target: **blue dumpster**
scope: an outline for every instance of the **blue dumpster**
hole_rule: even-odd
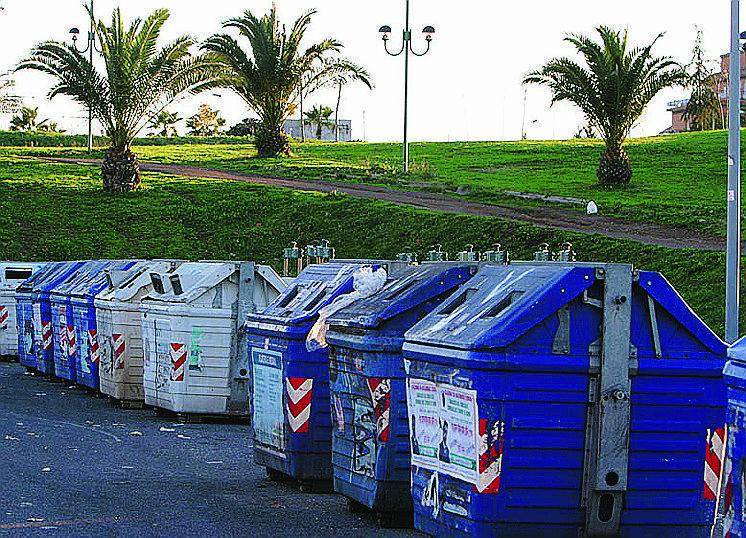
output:
[[[269,474],[281,473],[303,482],[331,481],[331,420],[329,411],[328,362],[327,349],[307,350],[306,339],[309,331],[318,318],[318,312],[341,295],[353,290],[353,274],[366,263],[332,263],[308,266],[276,300],[260,313],[249,315],[245,324],[252,375],[252,422],[254,430],[254,458],[256,463],[267,468]]]
[[[744,463],[746,456],[746,339],[741,339],[727,351],[730,359],[725,368],[725,377],[728,388],[728,406],[726,426],[723,430],[717,433],[727,448],[725,459],[720,475],[720,494],[718,500],[718,517],[714,536],[746,536],[746,508],[744,494],[746,490],[746,467]],[[718,452],[713,450],[712,459],[717,463]]]
[[[20,363],[28,369],[38,370],[38,361],[43,357],[44,346],[41,336],[41,315],[35,321],[35,313],[44,310],[47,315],[44,320],[49,319],[48,305],[42,310],[40,298],[43,287],[52,284],[55,279],[63,278],[66,270],[69,271],[73,270],[75,262],[53,262],[46,265],[18,287],[16,295],[16,303],[18,334],[18,351]],[[47,328],[51,331],[51,325],[46,324]],[[51,344],[51,332],[48,339]]]
[[[100,357],[97,333],[96,309],[94,303],[96,296],[107,288],[112,274],[116,274],[118,279],[126,278],[127,272],[138,265],[137,259],[127,261],[118,261],[100,262],[98,271],[92,270],[89,278],[84,279],[69,292],[74,334],[67,333],[69,342],[76,342],[73,357],[74,361],[75,383],[98,391],[99,385],[99,371]]]
[[[109,265],[109,261],[95,260],[85,262],[67,279],[59,283],[51,289],[49,294],[51,311],[53,341],[54,374],[57,378],[76,382],[76,356],[80,343],[75,326],[75,322],[70,295],[78,288],[83,286]]]
[[[333,415],[332,456],[335,491],[346,496],[353,507],[366,507],[376,513],[380,523],[385,526],[411,523],[412,504],[410,494],[409,446],[406,409],[405,374],[402,353],[405,332],[473,276],[477,269],[476,264],[454,263],[430,263],[420,266],[408,267],[390,275],[383,289],[370,297],[356,301],[331,317],[326,337],[330,346],[329,361],[331,402]]]
[[[630,265],[552,264],[487,267],[462,289],[407,333],[404,354],[407,365],[408,414],[411,424],[412,490],[416,528],[436,536],[574,536],[582,535],[631,536],[710,536],[716,502],[708,476],[713,435],[725,422],[724,344],[693,312],[659,273],[633,271]]]
[[[33,346],[36,358],[34,367],[40,372],[47,375],[54,375],[54,358],[53,354],[54,342],[50,293],[56,286],[70,278],[83,263],[78,261],[59,262],[54,265],[54,269],[37,279],[32,276],[30,296],[32,304],[33,318],[33,323],[31,327]],[[25,303],[26,292],[23,292],[21,301]]]

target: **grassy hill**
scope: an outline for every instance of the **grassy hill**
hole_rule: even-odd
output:
[[[47,163],[21,154],[29,150],[11,149],[0,151],[0,259],[52,260],[57,259],[144,257],[171,257],[193,259],[248,259],[281,265],[281,249],[294,240],[303,244],[321,238],[330,239],[341,257],[392,257],[409,246],[423,255],[433,243],[441,243],[453,255],[469,242],[483,250],[498,241],[508,248],[515,259],[527,259],[544,240],[555,247],[565,240],[573,241],[581,260],[630,262],[641,268],[662,271],[708,323],[721,332],[723,325],[724,254],[667,249],[593,236],[556,232],[504,220],[430,212],[344,196],[300,193],[289,190],[218,180],[190,180],[146,173],[141,191],[115,197],[101,191],[98,167]],[[364,146],[313,146],[302,153],[359,152]],[[238,154],[244,147],[220,149],[235,152],[233,164],[239,163]],[[302,170],[299,159],[282,163]],[[182,149],[173,146],[167,150],[172,156]],[[208,148],[198,147],[202,159]],[[258,166],[259,161],[250,161],[248,166]],[[316,157],[322,163],[331,158]]]
[[[272,160],[251,159],[255,153],[250,144],[207,144],[140,146],[135,148],[143,160],[194,165],[224,170],[297,178],[374,183],[400,188],[463,193],[464,197],[485,202],[517,206],[536,203],[505,195],[506,190],[570,197],[597,202],[603,214],[641,222],[655,222],[718,235],[725,235],[725,207],[727,134],[723,131],[631,140],[627,146],[635,168],[633,180],[627,188],[610,190],[596,186],[595,172],[602,146],[599,141],[587,140],[548,142],[424,143],[411,145],[414,174],[406,178],[399,173],[400,148],[399,144],[315,143],[293,146],[297,158]],[[36,149],[41,154],[83,152],[79,149]],[[584,207],[569,205],[566,211],[582,211]]]

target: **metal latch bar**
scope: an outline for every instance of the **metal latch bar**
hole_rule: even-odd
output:
[[[589,393],[596,392],[589,406],[586,439],[586,454],[583,499],[586,510],[586,522],[585,535],[590,536],[618,536],[627,483],[630,427],[631,354],[632,266],[612,263],[597,271],[604,280],[602,340],[598,376],[592,376],[589,388]]]

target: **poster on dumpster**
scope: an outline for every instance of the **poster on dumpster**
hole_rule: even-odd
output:
[[[261,348],[251,348],[251,352],[253,379],[253,423],[256,442],[266,446],[281,450],[285,449],[283,394],[284,385],[282,375],[282,353]],[[284,455],[278,452],[279,457]]]
[[[407,386],[407,400],[410,430],[411,460],[413,464],[426,469],[440,472],[476,485],[479,483],[479,456],[480,444],[478,411],[476,391],[460,388],[447,384],[441,384],[419,379],[409,379]]]
[[[441,437],[438,449],[439,470],[451,476],[476,485],[479,480],[479,449],[477,395],[476,391],[458,388],[450,385],[438,384],[439,414],[439,424],[441,432]]]
[[[440,440],[438,392],[436,383],[418,379],[409,379],[407,386],[407,397],[411,451],[411,460],[414,465],[433,470],[438,469],[438,447]]]

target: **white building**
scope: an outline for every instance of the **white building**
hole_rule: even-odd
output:
[[[298,119],[289,119],[285,121],[284,128],[285,132],[292,137],[299,140],[301,139],[301,121]],[[339,120],[339,141],[348,142],[352,140],[351,127],[351,120]],[[330,125],[322,127],[322,133],[321,140],[328,141],[335,141],[335,136],[334,127]],[[305,129],[306,139],[317,139],[317,125],[305,121]]]

